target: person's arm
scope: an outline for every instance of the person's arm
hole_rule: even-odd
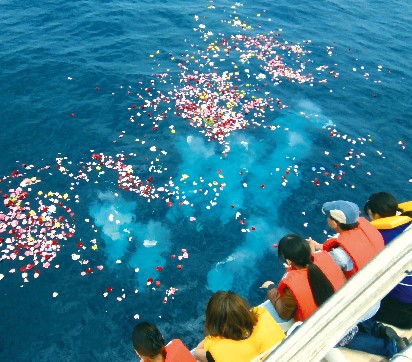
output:
[[[194,355],[197,360],[203,362],[211,362],[207,357],[207,352],[204,348],[204,344],[205,340],[202,340],[198,345],[195,350]],[[209,354],[210,356],[210,353]]]
[[[273,286],[272,288],[268,289],[267,296],[275,308],[278,314],[282,319],[287,320],[293,318],[295,314],[297,309],[297,305],[292,293],[287,287],[284,291],[283,297],[281,297],[279,291]]]
[[[270,281],[268,281],[262,284],[261,288],[267,288],[267,298],[269,299],[276,310],[280,318],[287,320],[291,319],[295,315],[297,308],[297,304],[290,290],[286,287],[282,298],[274,283]]]

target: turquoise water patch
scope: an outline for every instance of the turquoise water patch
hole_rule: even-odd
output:
[[[235,172],[236,166],[240,170],[242,187],[236,184],[229,184],[222,194],[223,204],[227,205],[232,200],[241,200],[234,217],[241,223],[241,231],[246,233],[245,240],[224,260],[218,262],[208,273],[208,288],[213,291],[233,289],[243,294],[247,294],[251,286],[258,278],[260,273],[259,262],[264,253],[288,231],[283,226],[285,222],[282,211],[283,203],[300,184],[299,164],[310,150],[312,143],[307,131],[313,125],[300,114],[290,113],[278,121],[281,126],[271,133],[265,135],[265,142],[253,136],[238,135],[234,136],[231,143],[232,147],[230,155],[236,162],[232,162],[230,171],[231,175],[230,179],[235,179]],[[221,215],[225,215],[229,219],[228,209],[219,211]],[[273,144],[267,141],[271,135],[274,139]]]
[[[97,199],[90,207],[90,214],[93,218],[96,226],[100,227],[105,244],[105,253],[107,260],[109,266],[126,261],[136,272],[136,281],[139,287],[145,286],[150,278],[156,278],[158,274],[157,266],[164,267],[166,263],[165,255],[170,249],[170,230],[157,221],[150,220],[146,223],[137,222],[138,214],[136,202],[128,201],[118,194],[109,192],[102,192],[98,194]]]
[[[125,254],[129,246],[130,229],[134,225],[136,218],[136,203],[134,202],[125,200],[122,196],[109,192],[100,192],[97,196],[97,200],[90,205],[90,215],[93,217],[95,225],[101,228],[102,233],[105,244],[105,249],[108,266],[121,259]]]
[[[171,246],[170,234],[170,230],[159,221],[149,220],[149,222],[144,224],[137,222],[132,227],[132,232],[134,236],[134,244],[137,245],[137,249],[130,258],[129,264],[137,272],[136,276],[138,281],[138,285],[141,287],[148,283],[151,284],[154,280],[151,281],[150,278],[155,279],[158,275],[157,267],[164,268],[166,264],[166,259],[165,257],[170,250]]]
[[[249,220],[256,230],[252,232],[247,232],[244,242],[224,260],[217,263],[209,272],[207,277],[208,287],[211,291],[215,292],[219,290],[232,290],[244,295],[250,292],[250,287],[256,282],[260,275],[262,266],[260,262],[265,253],[269,253],[274,246],[273,245],[287,232],[285,229],[268,222],[268,218],[257,218],[253,217]],[[272,268],[268,264],[265,268]],[[277,261],[273,260],[274,265]]]
[[[411,169],[410,95],[411,83],[410,70],[411,48],[404,34],[411,34],[410,2],[380,3],[302,2],[297,6],[289,1],[236,3],[218,2],[86,2],[16,2],[4,0],[0,5],[2,23],[0,59],[2,65],[0,103],[2,157],[0,167],[2,207],[0,214],[0,279],[2,294],[0,324],[6,332],[0,340],[1,356],[8,361],[91,361],[136,360],[129,336],[137,319],[157,323],[166,340],[179,337],[192,349],[204,338],[204,311],[213,289],[234,289],[253,304],[260,304],[266,293],[258,288],[264,280],[279,281],[284,270],[272,245],[290,230],[323,242],[327,226],[320,209],[323,202],[343,197],[362,206],[371,192],[389,191],[403,201],[410,200],[412,178],[406,170]]]

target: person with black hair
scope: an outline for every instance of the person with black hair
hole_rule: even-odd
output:
[[[384,239],[377,229],[363,217],[359,216],[359,207],[354,203],[342,200],[338,200],[324,203],[322,207],[322,213],[326,215],[328,226],[338,233],[323,244],[318,243],[311,238],[307,239],[312,252],[320,250],[327,251],[342,270],[348,280],[371,260],[376,255],[384,248]],[[396,331],[389,327],[375,323],[373,318],[377,313],[382,303],[379,301],[359,320],[358,325],[361,331],[349,343],[346,347],[352,349],[377,354],[388,357],[392,357],[396,353],[406,348],[409,344],[408,340],[397,335]]]
[[[141,322],[135,326],[132,336],[132,341],[134,349],[137,355],[141,360],[141,362],[196,362],[196,360],[189,350],[185,346],[182,341],[178,339],[174,339],[165,346],[165,341],[159,329],[154,325],[147,322]]]
[[[371,220],[371,224],[379,230],[383,237],[385,245],[388,244],[405,230],[412,225],[412,201],[406,202],[399,204],[396,198],[392,194],[385,192],[379,192],[371,195],[364,206],[364,210]],[[374,317],[375,320],[393,325],[399,328],[408,329],[412,328],[412,276],[406,276],[403,280],[382,299],[381,306],[378,312]]]
[[[339,288],[345,283],[345,278],[342,272],[338,266],[329,255],[325,252],[312,253],[307,241],[303,238],[294,234],[288,234],[279,241],[278,248],[278,258],[285,261],[288,266],[286,273],[276,289],[274,283],[270,281],[264,283],[260,288],[268,288],[267,297],[272,303],[280,317],[284,320],[288,320],[293,317],[296,321],[304,321]]]
[[[412,224],[412,201],[406,202],[399,204],[396,198],[392,194],[385,192],[380,192],[371,195],[364,206],[364,210],[371,220],[371,224],[379,230],[379,231],[383,235],[385,246]]]
[[[342,287],[346,280],[341,269],[334,261],[330,254],[325,251],[312,252],[307,240],[295,234],[289,234],[282,238],[278,245],[278,259],[285,260],[288,267],[286,273],[276,289],[273,282],[267,281],[260,288],[268,288],[267,297],[272,303],[280,318],[285,319],[293,318],[297,321],[304,321],[308,318],[337,290]],[[390,357],[407,347],[407,342],[395,335],[382,335],[360,332],[358,326],[353,326],[337,345],[379,355]]]

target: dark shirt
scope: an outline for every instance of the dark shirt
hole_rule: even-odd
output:
[[[388,295],[397,300],[403,303],[407,303],[412,304],[412,276],[406,276],[399,284],[394,287]],[[405,224],[399,226],[392,229],[385,229],[379,230],[383,237],[385,245],[389,244],[391,241],[399,235],[408,227],[412,224],[412,221]]]

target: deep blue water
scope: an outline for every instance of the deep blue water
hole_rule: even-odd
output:
[[[319,210],[323,202],[335,199],[350,199],[362,207],[370,193],[386,190],[395,194],[400,201],[411,200],[411,113],[412,5],[407,1],[314,1],[307,3],[256,1],[252,4],[223,1],[100,1],[61,2],[63,1],[0,1],[0,112],[1,128],[0,189],[6,203],[24,178],[32,179],[33,185],[24,186],[15,199],[0,209],[9,218],[2,221],[0,274],[1,310],[0,360],[9,361],[105,361],[136,359],[128,339],[137,317],[157,323],[167,339],[181,337],[190,348],[202,338],[205,306],[213,291],[231,288],[257,305],[265,296],[258,286],[267,279],[278,281],[283,272],[272,244],[289,231],[324,240],[329,230]],[[203,113],[199,120],[206,128],[192,127],[175,103],[185,98],[195,104],[194,110],[219,109],[221,120],[233,111],[245,122],[219,143],[203,133],[211,121]],[[266,65],[275,57],[274,48],[282,66],[290,67],[293,75],[305,61],[302,73],[314,80],[301,84],[286,75],[272,81]],[[267,99],[247,112],[240,106],[257,100]],[[135,192],[141,182],[147,194]],[[11,213],[18,203],[27,209]],[[165,293],[177,287],[173,296]],[[48,268],[45,254],[51,255]],[[266,44],[266,53],[258,54]]]

